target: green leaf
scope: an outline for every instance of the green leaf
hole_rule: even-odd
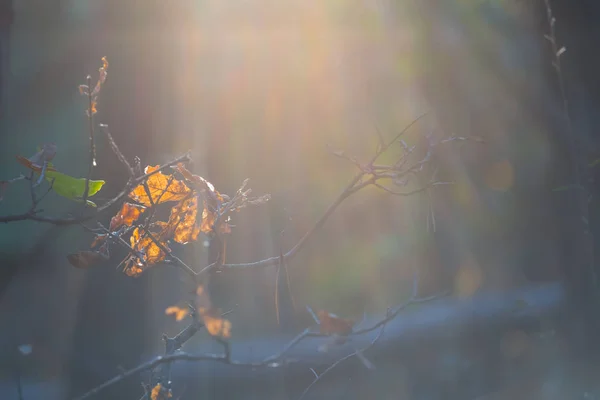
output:
[[[86,178],[75,178],[65,174],[55,171],[45,171],[45,177],[52,185],[52,190],[61,196],[68,198],[72,200],[81,202],[82,200],[85,189]],[[89,180],[89,186],[88,197],[94,196],[102,187],[106,181],[103,180]],[[88,200],[87,203],[93,207],[97,206],[94,203]]]

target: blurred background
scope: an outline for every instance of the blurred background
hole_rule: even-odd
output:
[[[409,197],[394,197],[370,187],[347,199],[289,266],[291,290],[297,303],[359,319],[365,313],[378,313],[410,296],[413,270],[420,270],[423,295],[450,288],[462,298],[486,291],[501,291],[533,283],[572,279],[566,266],[574,260],[574,244],[564,237],[570,218],[567,193],[553,190],[571,183],[572,172],[562,134],[565,125],[548,47],[545,9],[541,1],[330,0],[321,2],[252,0],[159,2],[155,1],[22,0],[2,3],[0,50],[3,71],[0,152],[0,179],[10,179],[27,171],[15,161],[15,155],[31,156],[42,143],[55,142],[58,150],[54,163],[63,173],[85,177],[88,160],[87,100],[76,91],[89,73],[94,80],[103,55],[109,59],[108,79],[100,95],[96,123],[106,123],[127,158],[140,157],[143,166],[161,164],[190,150],[193,160],[190,169],[213,183],[219,192],[232,195],[246,177],[254,195],[272,194],[271,202],[236,214],[227,249],[227,262],[250,262],[278,254],[279,233],[285,229],[284,246],[289,250],[314,223],[357,171],[352,164],[332,156],[327,147],[342,149],[364,161],[374,153],[378,131],[389,140],[422,112],[430,111],[403,139],[425,151],[425,134],[439,140],[452,136],[473,136],[485,140],[439,145],[431,165],[439,170],[438,179],[455,183]],[[185,326],[164,315],[165,308],[186,299],[185,277],[172,267],[156,266],[134,280],[114,269],[125,254],[87,271],[72,269],[65,255],[88,247],[93,237],[80,227],[61,228],[29,221],[0,225],[0,373],[11,398],[18,398],[14,387],[15,371],[33,393],[38,385],[54,381],[53,389],[43,389],[51,399],[77,395],[119,372],[163,351],[162,332],[173,335]],[[221,273],[210,281],[215,303],[223,309],[232,309],[233,340],[264,338],[278,333],[274,304],[275,268]],[[557,1],[556,12],[567,47],[565,74],[570,77],[574,126],[580,144],[592,154],[596,151],[593,89],[587,89],[593,63],[578,69],[577,56],[586,53],[585,43],[572,40],[583,33],[567,29],[591,13],[584,1],[567,8]],[[124,185],[128,175],[100,134],[94,178],[107,180],[95,201],[112,198]],[[30,190],[24,181],[10,185],[0,205],[0,216],[27,211]],[[209,251],[202,240],[179,249],[182,258],[197,271],[207,263]],[[48,214],[64,214],[75,206],[51,192],[43,206]],[[107,391],[107,398],[130,398],[141,393],[138,379]],[[381,161],[392,162],[401,154],[398,146]],[[32,346],[31,354],[23,358],[21,345]],[[208,338],[191,340],[189,349]]]

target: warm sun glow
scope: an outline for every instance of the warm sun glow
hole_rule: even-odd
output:
[[[436,379],[441,393],[470,393],[509,375],[524,380],[510,369],[536,353],[538,340],[529,331],[546,324],[569,295],[586,311],[597,285],[585,281],[592,261],[594,169],[600,162],[576,135],[591,120],[571,118],[589,101],[561,78],[561,58],[582,50],[557,46],[554,15],[547,4],[542,16],[550,31],[545,36],[520,0],[181,0],[158,2],[123,0],[12,0],[15,26],[3,31],[4,7],[0,5],[0,68],[9,67],[0,77],[0,95],[11,99],[1,110],[0,127],[9,133],[0,147],[0,196],[5,284],[0,282],[3,311],[14,326],[0,340],[7,343],[5,383],[15,380],[19,398],[33,381],[56,381],[65,396],[114,395],[122,381],[143,374],[145,397],[153,400],[184,397],[189,382],[191,397],[234,398],[215,389],[263,397],[244,388],[268,382],[288,396],[301,373],[315,384],[329,369],[354,357],[367,368],[361,376],[341,374],[337,378],[355,398],[400,398],[396,384],[427,398]],[[578,339],[577,329],[557,333]],[[558,277],[566,286],[545,284]],[[587,284],[585,296],[572,289]],[[572,93],[583,104],[565,98]],[[490,366],[490,378],[479,373]],[[467,373],[474,385],[458,376]]]

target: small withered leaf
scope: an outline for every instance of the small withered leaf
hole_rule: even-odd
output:
[[[144,184],[140,184],[130,192],[129,197],[133,200],[145,206],[150,206],[154,204],[159,204],[171,201],[180,201],[189,195],[191,191],[183,182],[176,179],[172,176],[166,175],[159,171],[148,177],[146,183],[148,187],[148,191],[146,191]],[[144,171],[145,175],[158,170],[160,166],[147,166]],[[149,197],[147,192],[151,193]]]
[[[217,232],[223,234],[231,233],[231,227],[227,222],[222,219],[219,223],[218,227],[214,227],[217,217],[217,213],[223,203],[229,200],[227,196],[223,195],[216,191],[214,185],[202,177],[191,173],[181,162],[174,169],[181,173],[184,178],[189,182],[190,186],[199,192],[203,195],[203,208],[199,230],[206,234]]]
[[[210,234],[216,230],[221,234],[227,234],[231,233],[231,227],[228,222],[223,220],[223,218],[219,221],[219,225],[217,229],[215,229],[215,223],[217,218],[217,214],[208,208],[205,202],[205,206],[202,213],[202,217],[200,227],[200,231],[206,234]]]
[[[196,309],[202,318],[206,328],[211,336],[227,339],[231,337],[231,322],[221,316],[220,310],[212,306],[208,293],[204,290],[203,286],[199,285],[196,291]]]
[[[350,334],[354,325],[354,321],[348,319],[344,319],[339,317],[334,314],[329,313],[321,310],[316,313],[320,322],[320,333],[327,335],[331,335],[335,334],[345,336]]]
[[[46,171],[56,171],[50,162],[55,156],[57,151],[57,146],[53,143],[47,143],[38,148],[38,152],[29,158],[19,155],[16,156],[17,161],[28,168],[33,170],[37,172],[41,172],[46,163]]]
[[[90,246],[91,248],[95,248],[100,245],[104,243],[105,243],[106,239],[108,235],[106,234],[96,234],[96,235]]]
[[[215,192],[215,188],[212,184],[202,177],[197,175],[192,174],[183,164],[184,163],[179,163],[174,169],[181,173],[184,178],[190,182],[199,185],[196,189],[201,190],[207,190],[211,192]]]
[[[166,254],[154,240],[152,237],[146,234],[143,228],[137,227],[133,231],[130,240],[130,244],[133,251],[127,260],[124,271],[129,276],[137,277],[147,268],[166,259]],[[157,237],[159,235],[152,234],[166,251],[170,251],[170,250],[166,242],[161,241],[161,239]]]
[[[125,202],[122,206],[120,210],[116,215],[112,217],[109,230],[113,232],[120,227],[124,225],[131,226],[138,219],[140,215],[145,209],[145,207]]]
[[[170,389],[165,388],[159,383],[151,389],[150,398],[152,400],[165,400],[172,397],[172,393]]]
[[[67,258],[70,264],[77,268],[84,269],[88,268],[106,259],[105,255],[97,251],[92,251],[86,250],[73,253],[68,255]]]
[[[201,229],[197,216],[198,216],[198,199],[195,195],[183,200],[173,207],[172,208],[168,223],[169,234],[173,233],[173,239],[177,242],[183,244],[197,240]]]
[[[210,309],[212,310],[204,310],[201,314],[206,328],[210,335],[221,338],[226,339],[231,338],[231,322],[221,316],[218,310]]]
[[[145,257],[145,262],[149,264],[154,264],[163,260],[166,256],[164,253],[151,237],[143,234],[143,228],[135,228],[130,239],[130,243],[133,250],[140,253],[143,253]],[[161,243],[164,247],[168,249],[166,243]]]
[[[131,277],[137,277],[141,275],[143,273],[144,269],[138,264],[132,264],[127,266],[125,270],[125,274]]]
[[[180,321],[186,318],[190,313],[189,309],[183,307],[177,306],[171,306],[166,308],[165,313],[167,315],[172,315],[175,317],[176,321]]]
[[[90,94],[90,87],[87,85],[79,85],[79,91],[81,95],[86,95],[91,97],[91,104],[90,109],[87,110],[87,115],[94,115],[97,111],[97,99],[102,87],[106,80],[107,76],[108,62],[106,57],[102,57],[102,65],[99,69],[99,74],[98,79],[93,89]],[[88,82],[91,78],[88,75]]]
[[[175,168],[189,182],[194,189],[202,193],[205,197],[208,202],[208,207],[214,210],[218,209],[221,203],[225,202],[226,200],[223,195],[222,195],[215,189],[214,185],[202,177],[197,175],[192,174],[189,170],[187,170],[183,164],[179,163]]]
[[[91,114],[93,115],[97,113],[97,101],[95,100],[94,99],[91,103]],[[88,111],[88,116],[89,114],[89,109]]]

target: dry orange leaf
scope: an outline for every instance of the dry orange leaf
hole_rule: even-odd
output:
[[[112,217],[110,224],[110,231],[113,232],[117,229],[123,225],[132,226],[133,223],[138,219],[140,215],[145,209],[144,207],[129,203],[125,202],[122,206],[120,210],[116,215]]]
[[[231,322],[222,317],[220,311],[212,306],[208,293],[204,290],[203,286],[198,286],[196,293],[196,308],[198,312],[203,319],[203,321],[208,332],[213,336],[226,339],[231,337]]]
[[[205,206],[202,213],[202,221],[200,225],[200,231],[206,234],[212,233],[216,221],[217,215],[215,212],[209,211],[207,207]],[[231,226],[225,221],[220,221],[218,232],[222,234],[227,234],[231,233]]]
[[[195,195],[183,200],[172,208],[170,217],[168,222],[168,226],[173,235],[175,241],[182,244],[197,240],[201,229],[197,219],[198,213],[198,199]]]
[[[101,253],[97,251],[78,251],[80,252],[69,254],[67,258],[70,264],[77,268],[83,269],[88,268],[93,265],[101,261],[106,259],[107,257]]]
[[[108,235],[106,234],[96,234],[96,235],[90,246],[92,248],[94,248],[103,243],[104,243]]]
[[[335,334],[344,336],[348,335],[352,332],[352,328],[354,324],[354,321],[348,319],[344,319],[339,317],[334,314],[329,313],[325,311],[318,311],[317,316],[320,322],[320,331],[322,334],[331,335]]]
[[[193,174],[185,168],[183,164],[179,163],[175,168],[186,180],[192,184],[194,188],[204,194],[204,208],[202,211],[202,221],[200,224],[200,232],[207,234],[211,233],[217,230],[219,234],[231,233],[231,226],[225,221],[220,221],[218,229],[214,229],[215,222],[217,218],[217,211],[221,205],[226,201],[222,194],[216,191],[212,183],[200,176]]]
[[[92,92],[90,94],[90,88],[86,85],[81,85],[78,87],[80,94],[90,96],[91,100],[90,109],[86,111],[88,115],[92,115],[97,113],[97,99],[102,87],[106,80],[107,76],[108,62],[106,57],[102,57],[102,67],[99,68],[99,76],[97,81]],[[89,76],[87,80],[91,79]]]
[[[99,93],[103,84],[105,83],[107,76],[107,70],[109,65],[106,57],[102,57],[102,61],[103,65],[99,69],[99,78],[94,89],[92,93],[92,96],[97,96]]]
[[[160,221],[156,221],[151,224],[151,228],[155,228],[159,229],[159,232],[156,237],[162,241],[166,241],[169,240],[173,233],[175,226],[170,225],[168,222]]]
[[[187,170],[183,164],[181,162],[174,168],[183,175],[185,179],[195,186],[194,189],[203,192],[206,196],[209,202],[208,206],[213,210],[218,209],[219,205],[224,202],[224,197],[215,189],[214,185],[202,177],[197,175],[192,174],[189,170]]]
[[[203,204],[204,208],[201,216],[200,231],[206,234],[209,234],[215,231],[221,234],[226,234],[231,233],[231,226],[224,220],[220,221],[218,229],[214,229],[215,222],[217,217],[217,212],[222,204],[225,202],[225,198],[219,193],[211,183],[202,177],[191,173],[181,162],[174,168],[183,175],[186,180],[191,184],[193,188],[197,190],[203,194],[204,200]]]
[[[134,229],[130,238],[130,243],[134,252],[129,258],[125,267],[125,273],[130,276],[139,276],[145,268],[165,260],[166,256],[165,252],[161,249],[149,235],[144,235],[143,228],[138,227]],[[160,241],[161,245],[167,250],[170,250],[165,242]],[[157,240],[161,240],[154,235],[153,235]]]
[[[181,162],[174,168],[183,175],[185,179],[194,184],[199,186],[195,189],[202,190],[206,190],[211,193],[215,194],[216,197],[219,197],[220,195],[215,189],[214,185],[213,185],[208,181],[202,177],[197,175],[192,174],[189,170],[187,170],[183,164]]]
[[[157,385],[152,388],[150,395],[150,399],[153,400],[165,400],[172,397],[172,394],[170,390],[162,387],[162,386],[159,382]]]
[[[48,163],[55,157],[57,150],[57,146],[53,143],[47,143],[42,145],[38,152],[29,158],[19,155],[16,156],[17,161],[28,168],[33,170],[37,172],[41,172],[43,168],[44,163]],[[52,171],[57,171],[52,165],[47,165],[45,170]]]
[[[153,204],[158,204],[171,201],[180,201],[187,197],[192,192],[183,182],[176,179],[172,176],[166,175],[159,171],[148,177],[147,181],[148,190],[150,198],[143,184],[139,185],[130,192],[129,197],[134,200],[146,206],[150,206]],[[155,166],[147,166],[144,171],[145,175],[151,173],[159,169],[159,165]]]
[[[168,315],[172,315],[175,317],[176,321],[180,321],[184,319],[188,316],[190,312],[189,309],[177,306],[170,306],[165,310],[165,314]]]
[[[226,339],[231,337],[231,322],[221,317],[220,313],[217,312],[217,310],[205,310],[205,312],[201,313],[206,328],[210,335]]]
[[[136,277],[140,276],[143,272],[144,271],[141,265],[139,264],[131,264],[126,266],[125,270],[125,274],[131,277]]]
[[[143,228],[135,228],[130,239],[130,243],[133,250],[138,252],[144,254],[145,258],[145,262],[149,264],[153,264],[164,260],[165,256],[164,252],[160,248],[154,241],[150,236],[143,235]],[[162,243],[164,247],[168,249],[166,243]]]

